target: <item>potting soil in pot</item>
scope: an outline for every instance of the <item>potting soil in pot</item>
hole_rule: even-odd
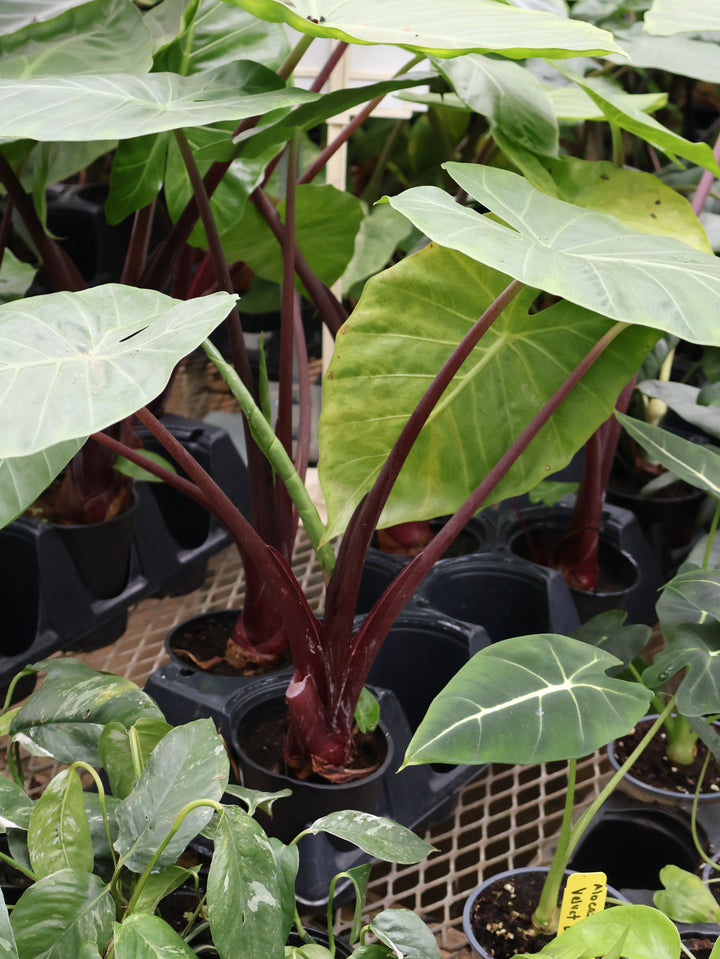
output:
[[[233,676],[249,676],[261,674],[269,670],[261,664],[254,665],[249,664],[242,668],[232,665],[225,657],[225,651],[240,611],[228,610],[195,617],[174,630],[169,644],[172,655],[204,671],[214,675]],[[280,669],[291,664],[290,653],[287,649],[272,669]]]
[[[517,879],[506,875],[499,877],[497,883],[484,890],[482,898],[478,898],[473,905],[470,919],[472,930],[479,944],[495,959],[509,959],[518,954],[539,952],[555,935],[537,935],[532,924],[532,915],[538,904],[547,872],[525,872]],[[561,896],[565,885],[563,881]]]
[[[668,734],[662,729],[653,739],[633,765],[630,771],[632,778],[659,789],[692,796],[695,792],[707,751],[707,747],[698,741],[696,757],[690,765],[682,765],[669,760],[665,753]],[[621,765],[637,745],[647,729],[649,722],[641,722],[627,735],[615,741],[615,756]],[[720,768],[712,756],[701,786],[702,793],[720,793]]]

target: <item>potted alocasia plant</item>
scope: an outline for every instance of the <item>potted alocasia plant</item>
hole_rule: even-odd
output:
[[[0,903],[0,922],[7,959],[74,954],[134,956],[139,948],[191,957],[199,935],[209,928],[215,955],[224,959],[241,954],[273,957],[336,954],[331,930],[328,946],[316,945],[297,917],[294,889],[300,835],[287,846],[268,839],[251,815],[260,805],[267,809],[284,795],[264,795],[228,785],[229,763],[225,747],[212,722],[202,719],[175,728],[168,725],[152,700],[127,679],[92,670],[80,661],[67,658],[33,664],[26,672],[44,672],[46,682],[20,706],[2,716],[2,731],[9,737],[10,777],[0,779],[3,822],[10,847],[0,858],[31,880],[8,914],[4,899]],[[324,832],[358,845],[373,857],[410,863],[423,859],[433,848],[401,826],[384,819],[346,811],[313,823],[308,832]],[[350,939],[360,957],[368,931],[378,937],[377,955],[388,957],[405,948],[440,957],[434,938],[419,917],[407,910],[384,910],[363,925],[364,895],[370,864],[358,867],[351,879],[359,895]],[[27,795],[19,747],[66,764],[35,800]],[[177,862],[200,830],[214,837],[214,851],[207,870]],[[192,907],[175,928],[166,907],[182,884],[191,892]],[[292,927],[296,928],[302,947],[285,946]],[[94,788],[85,791],[81,776]],[[331,915],[334,880],[329,892]]]
[[[642,233],[613,219],[537,191],[526,178],[499,169],[449,164],[447,170],[457,182],[505,219],[505,226],[457,205],[443,193],[409,192],[391,203],[446,247],[431,246],[376,279],[336,347],[321,443],[327,460],[326,489],[333,485],[330,526],[324,530],[311,509],[299,478],[274,431],[259,443],[296,502],[321,561],[330,572],[335,560],[325,540],[347,529],[330,579],[323,623],[312,614],[276,540],[260,536],[147,409],[139,409],[159,392],[168,373],[157,369],[150,345],[155,336],[172,343],[168,367],[204,338],[212,324],[198,318],[185,345],[132,304],[154,296],[163,310],[190,313],[204,302],[225,313],[232,308],[228,292],[181,303],[129,285],[34,298],[5,308],[5,332],[23,317],[18,352],[8,352],[8,383],[28,366],[23,343],[38,341],[41,325],[29,323],[27,311],[56,310],[58,329],[80,320],[71,340],[90,346],[77,360],[92,369],[91,403],[71,388],[63,392],[61,407],[72,411],[72,425],[54,422],[41,433],[24,389],[5,396],[5,406],[24,408],[33,430],[22,435],[20,411],[2,449],[9,474],[23,464],[33,476],[39,459],[47,475],[47,449],[60,459],[89,436],[141,463],[143,458],[97,431],[135,411],[191,480],[166,479],[221,516],[238,544],[249,577],[262,584],[257,604],[249,602],[238,635],[243,646],[257,626],[261,656],[288,640],[295,669],[287,694],[292,731],[285,759],[344,778],[352,756],[355,707],[372,662],[395,617],[433,562],[503,478],[502,494],[535,484],[552,464],[561,464],[610,413],[619,392],[657,336],[656,327],[687,325],[699,342],[715,342],[716,335],[694,302],[718,273],[714,258],[677,241]],[[462,451],[451,430],[434,428],[460,383],[475,385],[488,366],[484,352],[492,341],[491,355],[501,357],[504,376],[523,385],[517,418],[503,410],[481,466],[440,496],[439,470],[423,470],[428,509],[435,515],[458,510],[430,545],[408,565],[356,630],[353,621],[357,585],[367,545],[387,500],[388,513],[410,498],[402,476],[393,501],[387,499],[407,456],[417,468],[431,444],[436,462],[447,460],[441,439]],[[612,38],[583,24],[493,3],[454,9],[455,34],[437,47],[438,17],[447,29],[446,9],[421,15],[411,50],[456,55],[492,43],[497,51],[515,57],[542,50],[555,56],[614,50]],[[366,459],[361,477],[350,466],[355,456],[339,440],[358,431],[348,425],[368,418],[369,390],[359,390],[356,371],[382,371],[397,315],[406,316],[410,295],[423,291],[435,306],[428,319],[435,324],[459,286],[462,322],[452,325],[457,346],[448,361],[448,328],[440,338],[415,326],[412,351],[425,367],[413,380],[414,392],[395,405],[390,432],[377,433],[378,451]],[[188,110],[166,111],[161,120],[136,102],[137,76],[127,79],[122,102],[143,118],[133,120],[132,134],[158,134],[187,123],[245,116],[302,99],[258,67],[234,64],[237,74],[271,90],[245,98],[227,94],[228,73],[171,80],[189,99]],[[2,135],[87,140],[89,103],[98,105],[94,136],[110,135],[118,118],[103,109],[108,83],[102,79],[52,81],[59,98],[83,86],[86,110],[55,125],[52,103],[28,125],[26,97],[48,91],[47,81],[3,80],[6,111]],[[201,212],[218,285],[229,288],[207,193],[220,171],[215,166],[202,186],[182,133],[177,142],[195,192],[147,268],[126,276],[150,287],[165,273]],[[363,2],[344,9],[343,17],[301,17],[286,4],[246,4],[250,10],[272,19],[283,18],[312,35],[375,41]],[[502,348],[509,339],[560,360],[533,385],[516,351]],[[241,375],[219,362],[241,399],[252,431],[258,436],[268,427]],[[646,287],[638,288],[648,254],[655,258],[651,287],[665,302],[668,272],[673,270],[672,303],[658,312]],[[397,45],[408,46],[405,5],[381,11]],[[307,103],[271,128],[273,138],[318,117]],[[711,153],[673,136],[672,150],[715,168]],[[529,311],[539,289],[567,298],[543,311],[542,323]],[[108,323],[114,328],[112,361],[105,367],[99,346]],[[114,373],[131,386],[115,394],[101,380]],[[363,408],[358,412],[335,388],[342,380]],[[153,88],[169,82],[164,73],[146,73],[143,80]],[[508,24],[526,29],[527,45],[520,50]],[[609,294],[601,299],[590,279],[600,271]],[[50,368],[72,369],[50,349],[45,358]],[[468,253],[451,249],[458,233],[470,238]],[[578,281],[577,245],[582,239],[584,283]],[[388,368],[397,371],[396,326]],[[250,145],[253,127],[248,122],[240,133]],[[284,268],[299,262],[288,247]],[[623,250],[623,258],[603,256],[606,249]],[[12,173],[0,162],[5,181],[14,183]],[[48,257],[54,255],[39,232],[38,239]],[[368,366],[367,343],[378,357]],[[298,265],[303,284],[312,280]],[[571,403],[562,403],[577,385]]]

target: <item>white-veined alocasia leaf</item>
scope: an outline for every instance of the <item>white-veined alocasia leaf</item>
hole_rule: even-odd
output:
[[[658,462],[677,477],[715,497],[720,499],[720,455],[710,447],[692,442],[663,429],[622,414],[616,413],[617,417],[628,434],[641,445],[649,458]]]
[[[93,943],[100,951],[104,950],[112,934],[115,915],[115,905],[106,884],[96,875],[71,869],[64,869],[40,879],[24,892],[12,910],[11,923],[17,946],[19,959],[67,959],[71,956],[85,956],[84,947],[85,942]]]
[[[231,310],[236,298],[223,292],[182,302],[156,292],[113,283],[74,293],[53,293],[0,306],[0,387],[5,425],[0,450],[2,456],[25,456],[63,441],[86,436],[132,413],[161,392],[177,362],[200,344]]]
[[[720,10],[715,0],[685,0],[681,5],[675,0],[655,0],[644,18],[645,29],[651,34],[668,36],[679,33],[695,33],[707,31],[720,31]]]
[[[646,712],[651,693],[639,684],[609,677],[606,671],[620,664],[615,657],[569,637],[553,634],[537,634],[505,640],[479,651],[449,682],[432,703],[408,747],[404,762],[405,766],[433,762],[475,764],[487,762],[530,763],[583,757],[632,728]]]
[[[435,242],[458,250],[525,283],[563,297],[615,320],[661,329],[691,341],[711,345],[720,344],[720,330],[714,320],[714,304],[720,305],[720,264],[716,257],[694,250],[682,242],[668,237],[640,234],[611,217],[579,208],[541,193],[516,174],[495,168],[451,162],[443,165],[461,187],[505,222],[501,223],[456,203],[449,195],[434,187],[417,187],[388,200]]]
[[[720,701],[720,657],[717,650],[720,645],[720,570],[688,570],[678,575],[665,586],[656,608],[660,624],[668,643],[668,647],[656,654],[651,665],[643,674],[644,681],[653,688],[659,687],[681,670],[685,670],[677,691],[677,706],[680,713],[688,717],[717,712]]]
[[[608,121],[646,141],[672,158],[680,156],[715,173],[720,176],[720,168],[710,146],[703,142],[692,142],[673,132],[659,122],[642,111],[629,105],[626,101],[616,99],[614,91],[609,90],[606,83],[590,77],[583,77],[576,73],[558,65],[558,69],[587,93],[600,107]]]
[[[250,61],[238,62],[187,77],[169,73],[153,73],[136,76],[123,73],[69,77],[53,77],[23,80],[0,80],[0,137],[63,141],[121,139],[185,127],[199,126],[223,120],[237,120],[294,105],[316,95],[294,88],[286,88],[275,72]]]
[[[497,51],[508,57],[524,58],[528,56],[559,58],[581,54],[591,55],[609,52],[620,52],[609,33],[582,22],[570,20],[545,11],[525,10],[487,0],[456,0],[450,5],[443,0],[340,0],[324,4],[316,0],[231,0],[258,17],[276,22],[284,22],[304,33],[358,43],[393,45],[441,57],[454,56],[464,53]]]
[[[114,721],[130,726],[143,716],[159,719],[164,718],[154,701],[128,679],[95,671],[78,660],[68,658],[43,661],[33,665],[39,672],[46,671],[46,679],[21,706],[10,724],[9,735],[19,740],[32,754],[51,755],[59,761],[69,763],[82,759],[94,766],[101,766],[101,760],[97,750],[97,742],[105,724]]]
[[[32,24],[49,20],[60,16],[68,10],[86,4],[89,0],[4,0],[0,12],[0,31],[3,35],[14,33]]]
[[[647,396],[653,398],[661,400],[686,422],[698,427],[710,435],[720,439],[720,407],[711,405],[703,405],[697,401],[701,392],[700,388],[688,384],[674,381],[656,380],[645,380],[638,384],[638,389]]]
[[[35,804],[30,819],[27,838],[28,850],[33,871],[41,878],[63,869],[73,869],[92,873],[94,860],[90,830],[84,808],[82,783],[76,770],[63,770],[53,778]]]
[[[640,233],[674,237],[703,252],[711,254],[712,250],[705,230],[687,199],[652,174],[630,168],[620,168],[608,161],[590,161],[568,156],[554,157],[540,157],[510,141],[504,135],[498,133],[496,139],[504,154],[524,175],[535,188],[555,198],[595,212],[610,215]]]
[[[114,950],[113,954],[116,959],[196,959],[196,954],[185,940],[161,917],[142,913],[134,913],[121,923],[115,925]]]
[[[0,78],[25,78],[47,76],[67,76],[98,73],[116,73],[139,74],[146,73],[152,66],[152,52],[151,37],[138,8],[124,0],[94,0],[74,7],[52,20],[33,23],[10,35],[0,34]]]
[[[188,803],[201,799],[219,802],[228,779],[229,764],[226,751],[213,722],[208,719],[200,719],[173,729],[162,738],[150,755],[146,765],[131,793],[117,808],[116,817],[118,834],[115,845],[128,869],[139,872],[145,868],[168,833],[179,811]],[[192,838],[202,830],[213,814],[212,806],[208,805],[196,808],[189,812],[156,862],[159,868],[173,864]]]
[[[678,930],[670,920],[656,909],[645,905],[624,904],[595,913],[572,925],[546,947],[547,955],[560,957],[581,956],[605,956],[616,943],[622,942],[622,951],[617,954],[630,959],[676,959],[680,954],[680,938]]]
[[[703,922],[720,923],[720,906],[706,883],[700,877],[673,864],[669,864],[660,870],[659,877],[664,888],[656,891],[653,896],[653,904],[668,917],[676,922],[694,923]]]
[[[469,55],[437,63],[438,67],[452,85],[461,100],[474,111],[488,118],[492,128],[499,128],[511,139],[543,155],[556,156],[558,151],[558,127],[557,118],[548,93],[541,83],[529,70],[517,64],[478,55]]]
[[[45,449],[27,456],[10,457],[0,460],[0,528],[17,518],[50,484],[82,446],[86,437],[51,446]]]
[[[371,814],[353,810],[345,810],[329,814],[315,821],[306,830],[314,834],[323,832],[351,843],[377,859],[405,864],[417,863],[427,857],[434,848],[405,827],[391,820]]]
[[[214,852],[208,876],[209,917],[213,940],[221,955],[241,955],[246,959],[282,959],[287,938],[293,918],[283,907],[278,871],[271,843],[258,823],[239,807],[226,806],[219,822],[214,841]]]
[[[408,909],[392,908],[384,910],[372,918],[369,924],[371,932],[391,950],[393,955],[401,955],[410,959],[440,959],[440,951],[434,935],[419,915]]]
[[[343,530],[356,504],[373,483],[401,429],[454,347],[506,286],[510,279],[454,251],[431,245],[368,281],[357,307],[336,340],[335,351],[325,383],[319,431],[321,481],[329,513],[328,537]],[[557,303],[537,316],[529,312],[537,291],[528,289],[515,298],[476,346],[427,422],[400,474],[383,515],[382,526],[452,513],[470,494],[609,327],[607,319],[566,302]],[[624,330],[602,355],[492,493],[486,503],[523,493],[566,464],[594,429],[610,416],[619,392],[634,374],[658,334],[638,328]]]

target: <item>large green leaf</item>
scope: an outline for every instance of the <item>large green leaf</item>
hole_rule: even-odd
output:
[[[618,413],[617,417],[629,435],[640,443],[650,458],[658,462],[679,478],[715,497],[720,499],[720,455],[711,448],[692,442],[661,428]]]
[[[355,505],[373,483],[402,427],[454,347],[510,280],[454,251],[432,245],[368,281],[356,309],[336,341],[335,351],[326,380],[319,430],[321,480],[329,514],[328,537],[342,531]],[[527,289],[513,301],[473,350],[418,438],[385,509],[383,525],[452,513],[468,496],[595,343],[609,329],[606,319],[564,301],[534,315],[528,312],[537,292]],[[619,391],[632,376],[656,337],[639,328],[624,331],[602,356],[491,495],[488,503],[532,489],[548,474],[564,466],[592,431],[610,415]]]
[[[66,959],[87,954],[82,951],[84,942],[92,942],[103,952],[112,934],[115,915],[115,906],[107,887],[98,876],[71,869],[64,869],[37,881],[24,892],[12,910],[11,923],[17,946],[19,959]]]
[[[22,78],[103,73],[116,73],[139,74],[147,72],[152,64],[151,36],[138,9],[126,0],[93,0],[80,6],[74,6],[59,17],[34,23],[8,36],[0,34],[0,76],[7,78]]]
[[[501,129],[507,137],[540,154],[555,156],[558,151],[558,123],[552,103],[545,88],[531,72],[517,64],[478,55],[470,55],[437,64],[463,102],[473,110],[487,117],[492,127]]]
[[[720,167],[709,145],[705,143],[694,143],[676,134],[642,111],[628,105],[627,101],[616,99],[614,93],[608,91],[606,84],[589,77],[583,77],[563,67],[557,66],[565,76],[577,83],[601,108],[606,118],[621,128],[641,138],[672,158],[679,156],[707,169],[720,176]]]
[[[693,210],[688,200],[652,174],[629,168],[620,168],[608,161],[589,161],[573,157],[539,157],[509,142],[506,137],[498,134],[498,142],[506,156],[514,163],[535,188],[556,198],[592,211],[613,216],[624,224],[641,233],[674,237],[703,252],[712,253],[705,230]]]
[[[242,61],[187,77],[166,72],[142,75],[114,74],[103,76],[55,77],[24,80],[0,80],[0,138],[31,138],[45,141],[119,139],[190,126],[197,126],[224,120],[237,120],[295,104],[316,95],[294,88],[286,88],[275,72],[250,61]]]
[[[120,924],[115,925],[114,954],[115,959],[196,959],[196,954],[190,947],[170,925],[158,916],[142,914],[133,914]]]
[[[85,437],[51,446],[42,451],[25,456],[11,457],[0,460],[0,529],[18,517],[48,486],[67,464],[84,443]]]
[[[239,59],[255,61],[276,70],[286,58],[290,45],[282,28],[273,24],[269,24],[222,0],[201,0],[198,9],[188,29],[164,50],[156,62],[156,69],[187,75],[231,63]]]
[[[5,830],[14,828],[27,829],[33,806],[33,802],[19,785],[5,776],[0,776],[0,826]]]
[[[363,220],[355,239],[353,255],[341,279],[343,294],[348,294],[354,286],[385,267],[400,243],[408,237],[412,229],[408,221],[387,205],[374,206]]]
[[[87,4],[91,0],[4,0],[0,9],[0,31],[3,35],[13,33],[33,24],[49,20],[60,16],[68,10]]]
[[[377,859],[405,864],[413,864],[425,859],[434,848],[405,827],[391,820],[374,815],[353,810],[346,810],[329,814],[315,821],[306,830],[312,833],[327,833],[337,838],[351,843]]]
[[[648,33],[667,36],[679,33],[695,33],[703,31],[720,31],[720,11],[715,0],[687,0],[680,5],[677,0],[654,0],[651,8],[645,15],[644,23]]]
[[[694,923],[701,922],[720,923],[720,907],[709,887],[700,877],[671,863],[660,870],[659,878],[664,888],[655,892],[653,896],[653,904],[673,921]]]
[[[63,770],[53,778],[35,804],[28,827],[28,849],[33,870],[40,878],[65,868],[92,872],[94,859],[89,824],[85,813],[82,783],[76,770]]]
[[[186,804],[203,799],[218,802],[227,783],[229,766],[226,752],[213,722],[208,719],[200,719],[171,730],[155,747],[135,787],[117,809],[118,836],[115,844],[126,866],[133,871],[143,871],[168,833],[177,815]],[[188,813],[156,862],[159,868],[173,864],[190,840],[199,833],[212,816],[213,810],[209,805],[199,807]]]
[[[566,636],[539,634],[509,639],[482,649],[459,671],[434,700],[411,741],[404,760],[405,766],[433,762],[475,764],[487,762],[530,763],[583,757],[627,731],[645,714],[651,694],[638,683],[609,678],[605,672],[620,663],[615,657]]]
[[[529,284],[618,320],[668,331],[688,340],[709,345],[720,344],[720,330],[714,320],[714,304],[720,305],[720,263],[716,257],[692,249],[677,239],[637,233],[612,217],[588,211],[537,192],[524,178],[504,170],[470,164],[446,163],[445,168],[464,190],[503,220],[504,224],[456,203],[449,195],[433,187],[416,187],[388,200],[434,241],[457,250]]]
[[[645,905],[623,904],[618,906],[595,913],[572,925],[544,948],[541,954],[559,959],[573,959],[586,956],[606,956],[617,943],[622,943],[622,951],[614,954],[633,959],[676,959],[680,954],[680,938],[678,930],[670,920],[656,909]]]
[[[115,152],[110,177],[109,192],[105,207],[105,213],[109,223],[114,224],[119,223],[126,217],[149,204],[158,196],[163,185],[166,164],[168,144],[172,137],[169,131],[126,139],[120,142]]]
[[[59,293],[34,297],[0,307],[0,392],[6,426],[0,446],[0,456],[9,457],[25,456],[63,441],[90,434],[134,412],[161,392],[178,361],[194,349],[225,318],[235,299],[224,292],[183,302],[153,291],[109,284],[77,293]]]
[[[34,669],[47,672],[46,681],[35,690],[15,715],[10,725],[9,734],[20,741],[34,754],[45,754],[67,763],[82,759],[95,766],[100,766],[101,762],[96,743],[106,723],[117,721],[129,726],[144,716],[159,719],[164,718],[155,703],[130,680],[106,673],[99,673],[77,660],[68,658],[48,660],[35,664]]]
[[[239,807],[228,806],[221,817],[215,837],[214,852],[208,877],[209,918],[213,939],[221,955],[237,955],[247,959],[282,959],[291,920],[283,906],[276,862],[270,842],[259,825]]]
[[[581,88],[573,84],[551,87],[547,92],[559,121],[576,122],[586,120],[602,120],[606,117],[601,107]],[[666,93],[660,92],[637,94],[622,93],[618,91],[613,93],[613,103],[627,112],[653,112],[665,106],[668,98]]]
[[[338,0],[331,4],[310,0],[231,0],[260,18],[285,23],[304,33],[358,43],[388,44],[443,57],[472,52],[500,52],[509,57],[543,56],[557,58],[583,53],[590,55],[618,51],[611,35],[588,24],[559,17],[551,13],[523,10],[488,0],[456,0],[450,6],[443,0]]]

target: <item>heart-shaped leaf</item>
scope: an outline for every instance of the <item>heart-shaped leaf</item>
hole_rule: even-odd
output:
[[[67,959],[71,956],[85,956],[84,944],[90,942],[103,952],[113,932],[115,905],[105,883],[96,875],[71,869],[65,869],[40,879],[24,892],[12,910],[11,923],[17,946],[19,959]]]
[[[152,752],[136,785],[117,810],[118,836],[115,845],[128,869],[139,872],[146,867],[169,832],[177,815],[184,806],[197,800],[219,801],[227,783],[229,767],[227,754],[213,722],[208,719],[200,719],[173,729],[163,737]],[[212,816],[214,810],[208,805],[196,808],[188,813],[156,862],[159,868],[172,865],[191,839],[199,833]]]
[[[565,298],[616,320],[658,328],[697,343],[720,345],[720,333],[713,319],[712,303],[720,304],[720,264],[716,257],[692,249],[673,238],[640,234],[611,217],[587,211],[536,191],[524,178],[504,170],[468,164],[448,163],[443,166],[463,189],[503,220],[504,224],[456,203],[449,195],[433,187],[416,187],[388,200],[434,241],[457,250],[530,285]]]
[[[306,831],[314,834],[324,832],[352,843],[375,858],[385,861],[407,864],[417,863],[424,859],[434,848],[405,827],[391,820],[371,814],[353,810],[346,810],[326,815],[312,823]]]
[[[319,432],[321,481],[329,513],[328,537],[342,531],[359,499],[372,485],[401,429],[453,348],[509,282],[508,278],[457,253],[432,244],[367,282],[358,306],[336,340],[335,351],[325,382]],[[529,312],[537,291],[525,290],[510,304],[478,344],[431,415],[400,474],[382,517],[383,526],[452,513],[491,469],[594,344],[608,331],[608,320],[566,302],[552,305],[539,316]],[[639,328],[625,331],[611,344],[577,387],[572,400],[562,406],[492,493],[487,504],[532,489],[546,476],[565,465],[591,432],[610,415],[619,392],[633,375],[656,336]]]
[[[488,762],[531,763],[583,757],[627,731],[646,713],[651,693],[639,684],[607,677],[606,672],[620,664],[614,656],[572,638],[551,634],[538,634],[505,640],[481,650],[459,671],[434,700],[407,749],[404,766],[433,762],[472,764]]]
[[[195,348],[225,318],[235,300],[225,292],[182,302],[153,291],[113,283],[76,293],[59,293],[34,297],[0,307],[0,389],[6,426],[0,445],[1,457],[25,456],[67,440],[83,437],[131,414],[161,392],[178,361]]]
[[[720,923],[720,907],[711,891],[701,878],[671,863],[660,870],[659,878],[664,888],[655,892],[653,896],[653,904],[674,922],[684,922],[688,923],[709,922]]]
[[[85,813],[82,784],[76,771],[72,769],[62,771],[53,778],[35,804],[28,827],[28,849],[33,869],[38,876],[43,877],[62,869],[74,869],[92,873],[94,860],[89,824]]]
[[[208,878],[209,919],[214,942],[222,955],[240,954],[246,959],[282,959],[292,917],[283,907],[276,863],[272,848],[261,827],[246,813],[238,807],[228,806],[221,817],[215,837],[215,847]]]
[[[595,913],[572,925],[547,947],[548,954],[559,957],[606,956],[617,942],[622,942],[622,951],[617,954],[630,959],[676,959],[680,954],[680,937],[677,929],[671,921],[656,909],[643,905],[622,904],[618,906]]]
[[[295,88],[287,88],[273,71],[250,61],[239,61],[232,64],[187,77],[169,73],[154,73],[142,75],[120,74],[41,78],[25,80],[0,80],[0,136],[8,138],[30,138],[45,141],[78,141],[127,138],[185,127],[199,126],[223,120],[238,120],[296,104],[315,95]]]
[[[302,32],[319,37],[328,37],[349,42],[389,44],[442,57],[456,56],[462,53],[496,51],[510,57],[542,56],[552,58],[566,57],[581,53],[593,55],[609,52],[619,52],[610,34],[584,23],[563,18],[547,12],[521,9],[487,0],[456,0],[450,6],[442,0],[426,0],[421,4],[411,0],[337,0],[333,3],[321,3],[316,0],[231,0],[258,17],[276,22],[284,22]]]

